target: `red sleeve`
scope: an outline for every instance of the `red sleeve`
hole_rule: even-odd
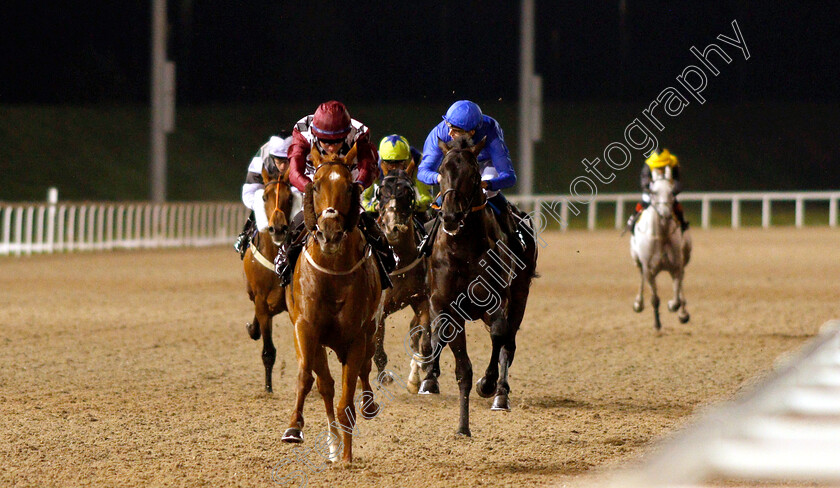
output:
[[[356,142],[357,152],[357,167],[359,171],[357,181],[363,184],[364,188],[370,187],[378,174],[376,163],[378,159],[378,155],[376,150],[370,143],[368,130],[359,137]]]
[[[304,192],[307,185],[312,180],[305,175],[306,165],[306,159],[311,150],[310,144],[296,127],[293,131],[293,140],[288,151],[288,155],[290,162],[290,171],[289,175],[290,181],[299,191]]]

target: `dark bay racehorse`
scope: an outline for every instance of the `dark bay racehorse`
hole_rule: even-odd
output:
[[[503,233],[491,209],[487,205],[481,185],[481,172],[476,158],[484,146],[484,140],[473,146],[467,138],[457,138],[448,145],[439,140],[444,156],[439,169],[442,200],[438,228],[430,257],[428,277],[431,294],[433,364],[421,386],[421,393],[438,393],[439,354],[447,343],[455,356],[455,375],[459,386],[460,408],[459,434],[469,436],[469,397],[472,386],[472,365],[467,353],[464,324],[468,320],[482,319],[489,327],[492,344],[490,361],[484,375],[476,384],[479,395],[486,398],[494,395],[492,410],[510,410],[508,370],[513,361],[516,348],[515,338],[524,315],[531,281],[535,274],[537,251],[535,241],[527,239],[521,256],[516,256],[508,245],[509,239],[516,238]]]
[[[363,417],[371,418],[378,412],[369,378],[375,345],[374,339],[375,325],[373,318],[381,298],[381,285],[376,264],[370,249],[357,225],[361,211],[360,188],[354,181],[349,166],[355,160],[355,145],[344,159],[336,155],[322,156],[314,149],[311,154],[313,164],[316,168],[313,180],[306,188],[303,212],[309,240],[300,255],[290,284],[286,289],[286,301],[293,326],[298,370],[296,401],[289,425],[282,440],[293,443],[303,442],[303,406],[314,380],[312,372],[316,372],[318,390],[323,398],[330,428],[330,460],[337,458],[340,446],[339,427],[343,434],[343,461],[352,462],[352,435],[356,421],[354,398],[357,379],[362,383],[361,408]],[[334,351],[342,365],[342,389],[337,422],[333,404],[334,381],[330,373],[325,346]]]
[[[428,298],[428,288],[426,284],[427,260],[417,251],[418,240],[414,222],[415,190],[411,177],[403,170],[392,170],[383,179],[379,189],[380,215],[377,222],[385,235],[398,260],[398,267],[390,275],[393,287],[383,293],[383,301],[381,313],[377,317],[376,348],[374,360],[379,371],[381,380],[391,380],[390,376],[380,374],[387,366],[387,356],[384,350],[385,318],[409,305],[415,314],[409,325],[410,343],[412,356],[410,373],[407,382],[410,393],[417,393],[420,385],[420,371],[421,363],[417,357],[418,353],[428,357],[431,353],[430,334],[430,316]]]
[[[278,246],[285,238],[288,231],[287,218],[291,211],[292,193],[287,174],[282,175],[278,173],[270,175],[264,168],[262,174],[264,184],[263,203],[269,226],[258,233],[245,254],[243,263],[249,298],[254,302],[255,310],[253,321],[246,326],[251,339],[258,340],[262,335],[263,341],[262,359],[265,369],[265,390],[272,393],[272,371],[276,356],[276,350],[272,338],[272,318],[286,310],[284,289],[279,285],[279,279],[274,270],[273,262],[278,250]]]

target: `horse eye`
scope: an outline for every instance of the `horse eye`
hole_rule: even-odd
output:
[[[263,192],[262,199],[264,202],[267,201],[267,195],[264,193]]]

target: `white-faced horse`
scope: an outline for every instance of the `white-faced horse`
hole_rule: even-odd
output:
[[[688,322],[690,317],[686,309],[686,302],[682,287],[685,267],[689,262],[691,250],[691,239],[688,231],[683,232],[673,213],[674,206],[673,183],[669,166],[663,170],[654,170],[650,191],[651,201],[649,206],[643,211],[636,223],[630,243],[631,256],[640,271],[641,279],[639,291],[634,303],[634,310],[639,313],[644,309],[643,295],[645,280],[651,288],[651,304],[654,310],[655,326],[657,330],[661,329],[659,310],[659,298],[657,294],[656,277],[660,271],[667,270],[672,277],[674,296],[668,303],[668,309],[672,312],[679,310],[679,319],[682,324]]]

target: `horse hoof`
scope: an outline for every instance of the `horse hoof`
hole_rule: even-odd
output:
[[[418,382],[412,382],[410,381],[406,384],[407,390],[410,394],[417,394],[419,393],[419,389],[420,383]]]
[[[294,428],[288,428],[284,433],[283,438],[282,436],[282,441],[288,443],[303,443],[303,434],[301,430]]]
[[[644,309],[644,304],[641,302],[635,302],[633,308],[636,313],[639,313],[643,311]]]
[[[384,374],[380,373],[378,379],[381,385],[389,385],[393,383],[394,381],[393,377],[388,373]]]
[[[680,322],[680,323],[684,324],[690,321],[690,316],[687,312],[685,315],[681,315],[678,317]]]
[[[671,312],[676,312],[682,304],[678,301],[669,301],[668,304],[668,310]]]
[[[456,436],[463,437],[471,437],[471,432],[469,428],[470,427],[460,427],[456,432]]]
[[[422,395],[436,394],[440,394],[439,385],[436,380],[431,380],[427,379],[422,382],[418,393]]]
[[[368,403],[364,403],[361,410],[362,416],[365,420],[370,420],[376,417],[380,411],[380,406],[373,401],[369,401]]]
[[[498,395],[494,397],[494,401],[491,407],[491,411],[510,411],[511,409],[509,401],[507,395]]]
[[[476,386],[476,390],[480,397],[484,398],[488,398],[492,396],[495,391],[496,387],[496,381],[491,382],[487,381],[486,377],[482,377],[477,381]]]
[[[249,335],[253,340],[257,340],[261,337],[261,333],[258,325],[253,323],[247,323],[246,326],[247,331]]]
[[[265,385],[265,392],[270,394],[273,393],[273,390],[271,385]]]

